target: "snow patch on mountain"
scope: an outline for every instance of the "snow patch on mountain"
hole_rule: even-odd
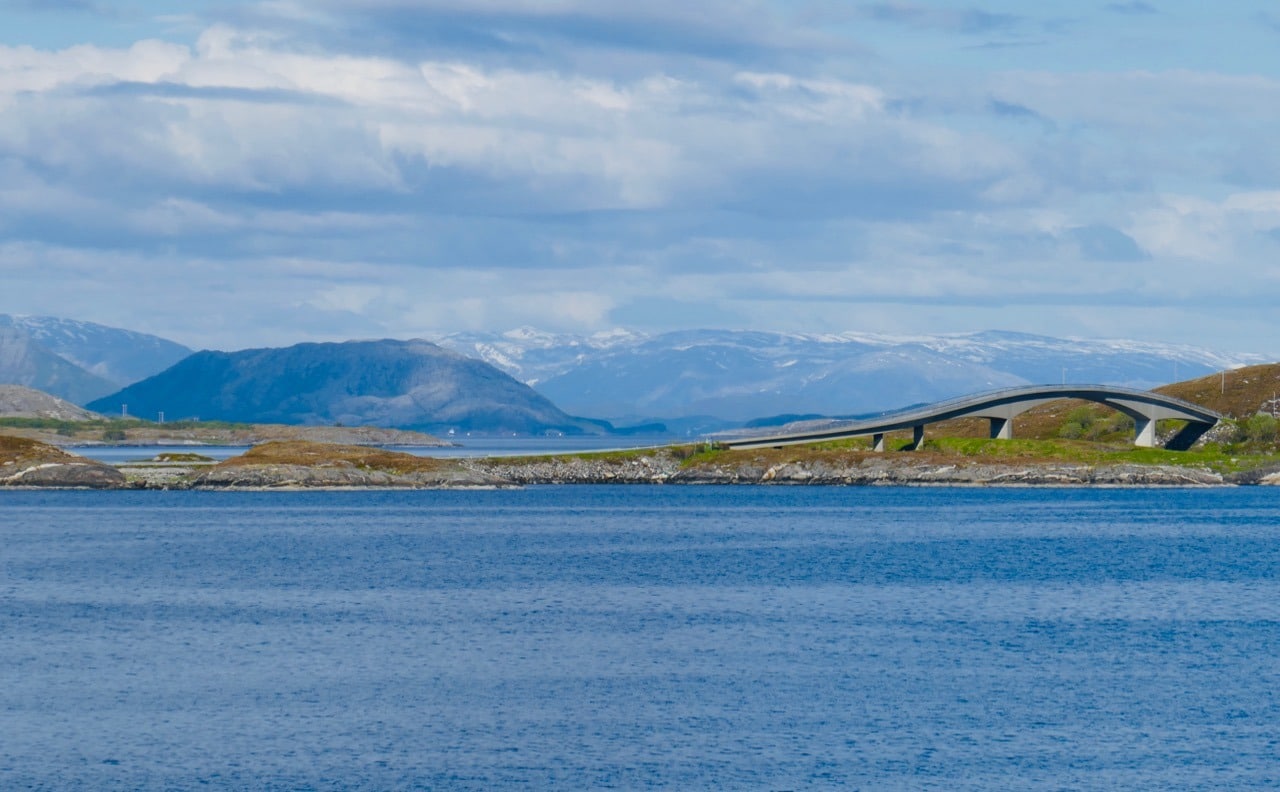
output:
[[[843,415],[879,411],[1001,387],[1066,381],[1147,388],[1236,366],[1262,362],[1260,356],[1227,354],[1192,346],[1113,339],[1058,338],[1003,331],[930,335],[890,335],[856,331],[816,334],[707,329],[648,334],[622,329],[586,336],[547,333],[526,327],[500,334],[470,333],[438,337],[439,344],[490,363],[533,386],[569,412],[624,422],[711,416],[735,422],[780,413]]]
[[[160,372],[191,354],[190,348],[153,335],[81,321],[54,317],[30,316],[15,316],[0,314],[0,328],[7,328],[23,334],[33,342],[68,362],[115,386],[128,384]]]

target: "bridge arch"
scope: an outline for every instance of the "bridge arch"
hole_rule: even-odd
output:
[[[730,438],[720,441],[727,447],[744,449],[782,446],[861,436],[873,436],[876,450],[884,450],[884,435],[890,432],[911,429],[913,433],[912,449],[917,448],[923,440],[925,425],[958,418],[976,417],[989,419],[991,438],[1008,439],[1012,438],[1012,418],[1042,404],[1061,399],[1079,399],[1103,404],[1131,417],[1135,423],[1135,446],[1153,447],[1156,442],[1155,429],[1157,420],[1174,419],[1186,421],[1188,425],[1164,446],[1172,450],[1185,450],[1220,420],[1220,414],[1198,405],[1158,393],[1104,385],[1040,385],[1005,389],[972,395],[890,413],[870,419],[846,422],[816,430]]]

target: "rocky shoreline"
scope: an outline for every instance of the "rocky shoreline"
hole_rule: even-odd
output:
[[[795,461],[770,465],[748,462],[684,467],[669,454],[655,454],[616,464],[580,458],[519,463],[481,462],[482,469],[507,482],[520,485],[563,484],[615,484],[895,486],[1219,486],[1245,484],[1280,485],[1280,471],[1224,476],[1208,470],[1167,465],[1140,465],[1126,464],[1088,465],[1057,463],[1014,464],[917,462],[899,455],[874,457],[834,464],[825,460]]]
[[[1168,466],[1110,465],[1098,467],[1077,465],[968,466],[928,464],[884,464],[835,469],[794,464],[764,469],[748,466],[710,470],[702,469],[680,470],[652,462],[624,468],[589,463],[540,463],[528,465],[476,466],[465,464],[435,472],[396,473],[387,471],[281,465],[248,466],[235,469],[201,468],[194,466],[140,466],[121,469],[93,464],[41,465],[0,480],[0,486],[42,488],[248,490],[277,489],[400,489],[622,484],[639,485],[886,486],[1023,486],[1202,487],[1248,485],[1280,485],[1280,472],[1221,475],[1209,471]]]
[[[689,449],[658,449],[642,453],[522,458],[432,459],[360,447],[304,443],[276,443],[226,462],[158,461],[111,466],[29,443],[27,449],[0,464],[0,487],[169,490],[180,489],[212,490],[511,487],[570,484],[836,486],[1006,486],[1205,487],[1247,485],[1280,485],[1280,465],[1224,475],[1205,468],[1149,464],[1037,462],[868,453],[769,461],[749,454],[729,454],[711,459],[689,460]]]

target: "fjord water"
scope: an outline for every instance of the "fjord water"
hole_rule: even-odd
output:
[[[0,788],[181,789],[203,787],[286,789],[569,788],[1179,789],[1280,785],[1280,502],[1269,488],[1185,490],[578,487],[507,491],[175,493],[0,492]]]

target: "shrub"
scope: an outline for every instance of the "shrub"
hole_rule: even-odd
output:
[[[1066,439],[1079,439],[1083,437],[1087,430],[1087,425],[1073,421],[1069,421],[1062,426],[1059,432],[1059,436]]]
[[[1079,439],[1085,436],[1096,421],[1096,414],[1093,408],[1086,406],[1081,406],[1072,410],[1067,416],[1059,432],[1059,436],[1068,439]]]
[[[1273,443],[1277,440],[1278,430],[1276,418],[1266,413],[1257,413],[1244,423],[1245,434],[1248,440],[1259,443]]]

